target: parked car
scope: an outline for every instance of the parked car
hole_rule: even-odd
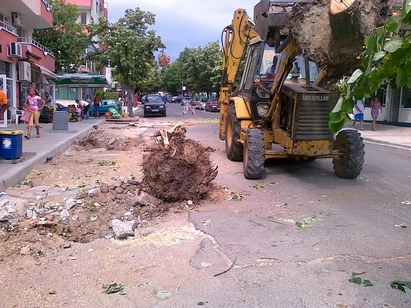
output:
[[[67,111],[68,113],[68,106],[66,106],[60,103],[55,103],[55,110],[58,111]]]
[[[166,118],[166,105],[163,101],[162,97],[160,95],[156,94],[150,94],[143,97],[145,98],[141,99],[143,100],[144,104],[144,117],[146,117],[150,115],[161,115]]]
[[[205,102],[197,101],[192,101],[191,104],[195,109],[204,110],[205,108]]]
[[[205,105],[205,111],[214,112],[218,112],[220,111],[220,107],[217,99],[210,99]]]
[[[100,109],[99,107],[99,112],[100,116],[102,116],[107,112],[109,108],[113,108],[117,110],[120,115],[122,112],[120,104],[117,100],[111,99],[102,99],[101,102]],[[94,115],[96,112],[93,102],[92,105],[90,109],[91,111],[91,115]]]

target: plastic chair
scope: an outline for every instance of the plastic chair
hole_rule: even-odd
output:
[[[14,119],[15,119],[15,124],[19,124],[19,120],[22,115],[23,115],[24,111],[16,108],[17,107],[9,107],[9,108],[11,112],[11,118]]]

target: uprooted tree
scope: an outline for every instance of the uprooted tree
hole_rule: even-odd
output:
[[[142,189],[154,196],[167,202],[175,202],[189,200],[196,202],[206,197],[210,190],[213,189],[213,181],[217,175],[217,167],[212,164],[209,156],[210,148],[205,148],[197,141],[190,139],[186,139],[184,127],[178,125],[169,130],[161,130],[154,134],[154,138],[155,144],[145,149],[145,153],[143,156],[143,174]]]
[[[305,58],[318,64],[322,69],[316,81],[317,85],[329,89],[346,76],[353,73],[358,74],[358,68],[368,76],[373,75],[372,71],[378,68],[379,62],[373,62],[381,59],[379,52],[381,50],[388,32],[393,31],[391,1],[385,0],[314,0],[295,4],[288,15],[285,30],[292,34],[300,49],[302,54]],[[352,110],[354,103],[354,97],[364,97],[364,94],[371,93],[377,89],[381,82],[376,82],[375,78],[365,77],[358,81],[356,91],[346,87],[341,87],[344,97],[340,99],[330,115],[329,127],[334,132],[340,130],[348,119],[348,115]],[[378,57],[373,60],[374,54]],[[406,7],[406,0],[403,5]],[[406,14],[403,8],[403,15]]]
[[[347,114],[351,112],[354,102],[354,98],[361,98],[371,95],[383,84],[390,84],[396,87],[406,87],[411,88],[411,76],[409,73],[411,70],[411,3],[403,0],[401,9],[394,11],[394,16],[387,19],[382,26],[374,29],[370,35],[366,37],[364,41],[365,49],[361,56],[362,62],[351,75],[346,77],[340,87],[341,96],[336,106],[330,115],[330,127],[333,131],[337,131],[342,128],[345,122],[350,121]]]

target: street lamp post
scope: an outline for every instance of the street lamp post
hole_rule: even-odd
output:
[[[184,96],[184,92],[186,89],[187,88],[183,85],[183,81],[182,84],[182,94],[181,92],[182,96],[183,98]]]

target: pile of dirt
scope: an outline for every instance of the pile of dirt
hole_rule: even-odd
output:
[[[329,13],[330,0],[314,0],[313,2],[304,4],[296,4],[293,8],[288,17],[288,23],[286,28],[290,30],[302,51],[302,55],[306,58],[318,64],[322,67],[327,68],[327,75],[324,81],[323,87],[328,83],[332,83],[347,74],[349,74],[360,65],[361,61],[360,55],[364,50],[364,38],[369,35],[377,27],[382,25],[383,23],[392,13],[388,0],[364,0],[348,1],[351,5],[350,9],[346,11],[346,14],[339,14],[333,17]]]

